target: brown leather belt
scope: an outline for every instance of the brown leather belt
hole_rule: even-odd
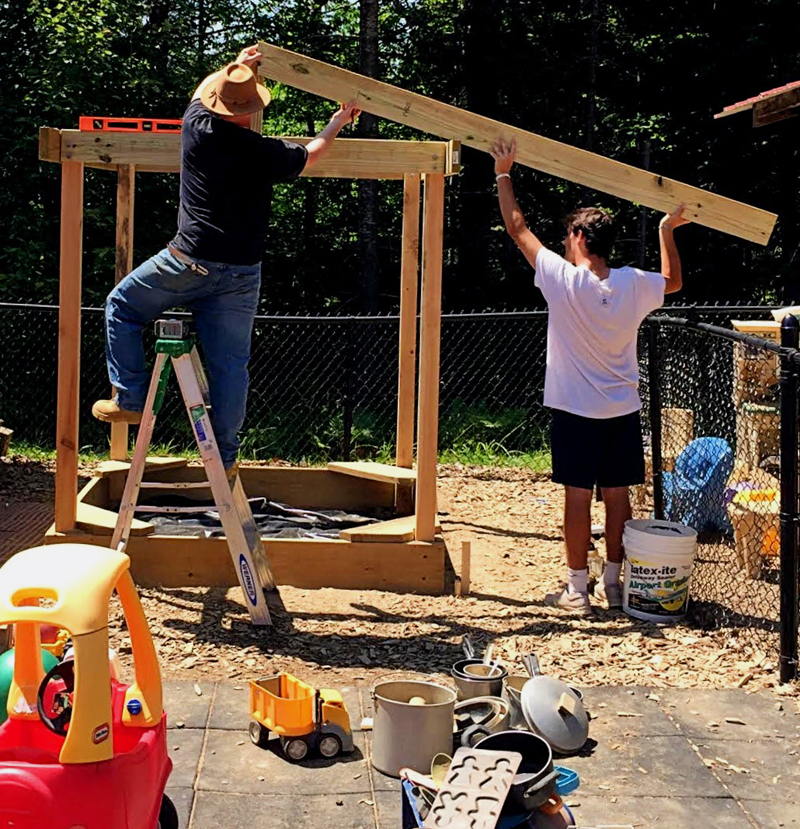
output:
[[[193,260],[171,244],[168,244],[167,248],[170,254],[182,262],[185,263],[192,272],[202,276],[208,275],[209,271],[201,265]]]

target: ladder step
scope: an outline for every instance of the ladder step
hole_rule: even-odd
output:
[[[172,490],[191,489],[207,489],[211,487],[209,481],[193,482],[178,482],[174,483],[162,482],[143,482],[140,484],[141,488],[156,489],[168,489]]]
[[[416,470],[372,462],[329,462],[327,466],[328,470],[338,473],[361,478],[389,483],[410,485],[416,482],[417,476]]]

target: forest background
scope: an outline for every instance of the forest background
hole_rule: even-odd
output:
[[[681,229],[679,243],[687,273],[680,303],[773,303],[792,300],[797,274],[800,118],[753,130],[747,114],[714,121],[713,114],[729,104],[800,78],[796,1],[664,0],[659,3],[619,0],[193,0],[0,0],[0,158],[0,302],[57,303],[59,166],[37,161],[38,127],[76,128],[80,114],[179,118],[199,80],[259,39],[369,75],[428,96],[779,213],[778,226],[766,249],[698,226]],[[402,183],[303,180],[275,188],[260,311],[273,314],[392,313],[398,304]],[[465,149],[463,173],[448,182],[444,301],[447,312],[542,308],[529,268],[502,230],[490,156]],[[530,224],[548,245],[560,251],[561,217],[576,205],[597,204],[613,209],[621,224],[614,262],[657,268],[657,213],[522,167],[515,174],[520,201]],[[113,282],[115,175],[89,169],[86,186],[84,305],[100,306]],[[161,248],[176,230],[178,176],[143,174],[137,177],[135,261],[141,261]],[[309,135],[324,126],[334,104],[278,84],[264,119],[268,134]],[[365,117],[348,134],[412,139],[426,137],[395,124]]]

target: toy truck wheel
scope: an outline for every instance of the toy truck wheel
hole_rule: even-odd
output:
[[[318,744],[319,753],[326,758],[332,758],[339,754],[342,749],[342,743],[338,736],[331,734],[327,734],[322,736]]]
[[[302,761],[307,755],[309,750],[309,746],[305,739],[301,738],[291,738],[282,740],[282,745],[285,755],[291,760],[295,762]]]
[[[171,800],[165,794],[162,799],[158,822],[157,829],[179,829],[179,821],[177,811]]]
[[[266,748],[269,741],[269,731],[257,721],[251,720],[249,724],[248,730],[250,738],[253,744],[261,748]]]

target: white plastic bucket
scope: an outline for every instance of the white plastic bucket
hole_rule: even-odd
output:
[[[623,540],[626,558],[623,591],[623,609],[629,615],[642,620],[657,622],[667,622],[681,619],[686,615],[689,601],[689,589],[697,543],[697,533],[693,528],[677,523],[660,520],[628,520],[625,525]]]

